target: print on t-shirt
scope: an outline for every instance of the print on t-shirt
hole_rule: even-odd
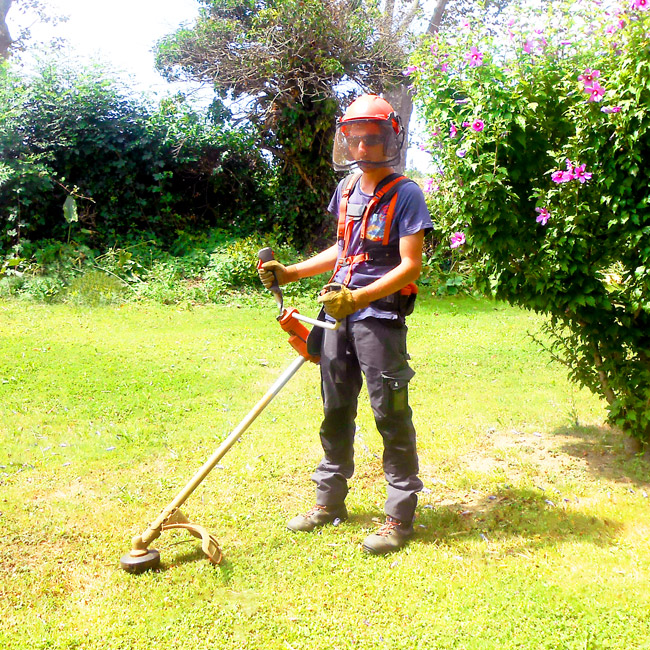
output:
[[[382,206],[371,215],[367,224],[366,239],[370,241],[381,241],[384,237],[386,222],[389,205]]]

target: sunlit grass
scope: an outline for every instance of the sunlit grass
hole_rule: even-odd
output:
[[[348,501],[350,521],[307,536],[287,532],[284,521],[312,503],[311,471],[319,458],[320,396],[317,367],[305,365],[184,506],[184,513],[216,534],[227,558],[217,569],[204,560],[196,539],[168,531],[155,543],[163,558],[161,570],[135,577],[119,570],[119,557],[129,550],[131,536],[142,531],[269,387],[294,356],[276,322],[273,305],[182,309],[143,304],[106,308],[0,303],[0,462],[2,475],[0,544],[1,648],[150,649],[154,643],[176,648],[276,649],[355,648],[649,648],[650,640],[648,462],[627,452],[623,436],[603,425],[605,408],[595,397],[567,383],[564,369],[552,363],[526,335],[541,325],[536,315],[486,301],[422,299],[410,323],[410,351],[416,376],[409,391],[419,438],[421,474],[425,484],[418,511],[416,539],[401,553],[384,558],[364,557],[359,545],[382,512],[385,488],[381,467],[381,444],[365,399],[358,415],[357,466]]]

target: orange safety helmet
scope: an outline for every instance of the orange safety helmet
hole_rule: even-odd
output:
[[[348,170],[360,164],[364,167],[386,167],[395,165],[399,163],[404,142],[404,130],[400,119],[389,102],[375,94],[364,94],[351,103],[343,115],[337,122],[333,154],[333,165],[336,170],[341,171]],[[378,161],[357,160],[350,148],[350,143],[348,139],[351,125],[369,123],[379,126],[379,134],[383,148],[383,158]]]

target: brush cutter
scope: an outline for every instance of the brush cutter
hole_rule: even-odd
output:
[[[202,549],[212,564],[219,564],[223,556],[216,538],[203,527],[190,522],[180,510],[180,508],[221,459],[306,361],[319,363],[319,356],[308,351],[307,339],[310,333],[304,323],[312,324],[315,328],[338,329],[340,322],[333,323],[327,322],[320,316],[316,319],[303,316],[294,308],[284,309],[282,292],[276,281],[270,289],[273,293],[279,308],[278,320],[283,330],[289,334],[289,344],[300,354],[280,376],[252,409],[206,461],[185,486],[144,532],[132,539],[132,550],[120,559],[121,568],[130,573],[141,573],[147,570],[157,568],[160,563],[160,553],[155,549],[148,546],[166,530],[179,529],[185,530],[202,541]],[[270,248],[260,250],[258,266],[273,259],[273,254]],[[322,330],[312,331],[316,334]]]

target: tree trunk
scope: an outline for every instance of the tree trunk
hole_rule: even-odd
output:
[[[433,12],[429,25],[427,29],[427,33],[431,34],[435,34],[439,30],[442,18],[444,14],[448,0],[438,0]]]
[[[13,42],[13,41],[6,23],[6,17],[11,6],[13,0],[0,0],[0,59],[7,59],[9,56],[9,49]]]

